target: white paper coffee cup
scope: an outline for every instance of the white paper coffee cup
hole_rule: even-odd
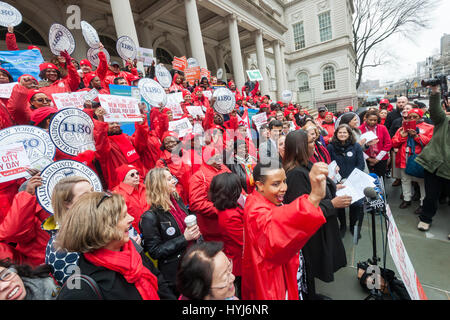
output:
[[[197,219],[195,215],[190,215],[186,217],[184,221],[185,221],[186,226],[189,228],[194,226],[197,225]]]

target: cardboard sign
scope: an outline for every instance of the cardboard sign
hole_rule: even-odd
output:
[[[138,47],[137,52],[137,57],[136,57],[138,61],[143,62],[143,65],[146,66],[151,66],[153,62],[154,58],[154,53],[153,49]]]
[[[10,83],[0,84],[0,98],[10,98],[12,93],[13,89],[18,82],[12,82],[14,83]]]
[[[140,93],[143,98],[148,103],[152,106],[157,106],[158,108],[161,103],[164,107],[167,103],[167,95],[163,87],[156,81],[152,79],[146,78],[142,78],[144,79],[139,80],[138,86]]]
[[[170,87],[172,84],[172,76],[170,72],[161,64],[158,64],[155,68],[155,74],[158,81],[164,89],[165,88],[170,88]]]
[[[116,49],[119,55],[123,60],[127,60],[129,59],[133,60],[136,59],[137,53],[137,49],[136,45],[132,39],[130,37],[126,36],[122,36],[117,40],[116,45]]]
[[[173,69],[180,71],[184,71],[187,67],[188,63],[187,64],[187,60],[185,56],[184,56],[180,58],[176,57],[174,57],[174,61],[173,59],[172,64]]]
[[[267,115],[264,111],[263,113],[257,114],[252,117],[252,122],[254,123],[258,130],[259,130],[262,125],[267,124]]]
[[[201,68],[201,78],[206,77],[208,80],[209,82],[211,77],[211,73],[208,69],[202,68]]]
[[[74,108],[83,109],[84,107],[85,99],[84,97],[90,92],[84,91],[80,92],[67,93],[56,93],[52,94],[52,97],[55,104],[59,110],[65,109],[68,108]]]
[[[282,102],[286,103],[290,103],[292,101],[293,95],[292,91],[288,90],[284,90],[282,93]]]
[[[390,208],[391,207],[387,206],[386,213],[389,219],[390,225],[387,236],[388,236],[388,242],[391,256],[399,274],[412,300],[428,300],[409,257],[401,237]]]
[[[181,107],[180,103],[184,101],[181,91],[177,93],[167,94],[167,103],[166,107],[172,110],[173,118],[174,119],[180,119],[183,115],[184,113]]]
[[[262,81],[263,79],[262,75],[260,71],[261,70],[246,70],[247,74],[250,81]]]
[[[100,45],[100,40],[97,32],[95,28],[91,26],[88,22],[84,21],[81,21],[80,25],[81,27],[83,36],[86,42],[89,46],[91,48],[97,49]]]
[[[73,36],[67,28],[60,24],[55,23],[51,27],[49,31],[49,43],[51,51],[54,55],[59,56],[61,51],[67,51],[70,55],[74,52],[75,48],[75,41]]]
[[[200,67],[200,66],[197,59],[193,58],[190,58],[187,60],[188,68],[193,68]]]
[[[4,27],[15,26],[19,25],[22,21],[22,16],[20,12],[14,7],[10,5],[7,3],[0,1],[0,25]]]
[[[142,121],[141,113],[139,107],[139,101],[134,98],[130,97],[117,96],[113,95],[99,95],[98,97],[100,101],[101,106],[105,109],[107,113],[104,117],[104,122],[138,122]]]
[[[192,124],[190,123],[189,119],[185,118],[182,118],[184,119],[169,122],[169,131],[172,131],[177,133],[179,137],[180,138],[181,138],[192,132],[193,128]]]
[[[26,152],[23,144],[18,143],[0,146],[0,183],[22,178],[28,175],[26,170],[31,167],[31,165]]]
[[[187,106],[186,109],[187,109],[189,113],[189,115],[190,113],[195,120],[198,116],[203,117],[206,115],[204,113],[201,106]]]
[[[227,114],[234,110],[234,109],[236,105],[236,101],[235,94],[232,92],[227,88],[222,88],[215,90],[213,95],[216,99],[215,103],[213,107],[216,111],[222,114]]]
[[[185,79],[190,83],[188,84],[194,85],[195,83],[195,81],[200,80],[201,74],[201,68],[199,67],[195,67],[193,68],[186,68],[184,71]]]
[[[100,51],[100,49],[98,48],[89,48],[86,55],[88,59],[92,65],[97,67],[99,65],[100,61],[98,55]],[[110,56],[109,52],[105,49],[101,50],[105,53],[107,62],[109,65],[110,60]]]

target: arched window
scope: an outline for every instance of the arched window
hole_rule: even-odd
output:
[[[100,42],[102,43],[109,54],[111,56],[119,57],[119,54],[117,53],[116,46],[116,41],[115,41],[109,37],[103,35],[99,35]]]
[[[159,63],[162,63],[168,65],[172,65],[173,57],[172,55],[165,50],[161,48],[157,48],[156,51],[156,57]]]
[[[331,90],[336,88],[335,75],[335,71],[333,67],[332,66],[328,66],[324,68],[323,72],[323,76],[324,90]]]
[[[21,43],[30,44],[38,46],[47,46],[47,43],[35,29],[26,23],[22,21],[22,23],[14,28],[14,32],[16,36],[16,42]],[[1,39],[5,39],[7,31],[7,27],[0,27],[0,35]]]
[[[307,73],[305,72],[301,72],[298,76],[298,81],[299,91],[302,92],[309,91],[309,78]]]

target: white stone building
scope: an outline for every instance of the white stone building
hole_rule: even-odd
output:
[[[265,80],[261,82],[262,94],[269,93],[273,100],[279,100],[283,89],[293,90],[295,100],[311,108],[326,104],[332,110],[339,110],[350,104],[356,105],[355,70],[355,55],[351,44],[353,0],[63,0],[7,0],[23,14],[23,23],[15,28],[20,49],[25,49],[31,42],[41,48],[46,59],[50,59],[52,55],[48,47],[48,31],[53,23],[66,24],[77,12],[67,8],[74,4],[80,8],[80,19],[89,22],[96,28],[104,45],[114,60],[118,61],[115,45],[116,39],[123,35],[130,36],[141,47],[153,49],[157,58],[168,65],[175,56],[194,57],[214,74],[221,68],[226,71],[226,79],[234,79],[239,89],[243,86],[247,78],[245,71],[254,68],[260,69]],[[85,58],[88,47],[82,36],[81,30],[71,29],[77,44],[73,56],[78,60]],[[5,42],[0,42],[0,50],[6,50]],[[0,28],[3,38],[7,28]]]

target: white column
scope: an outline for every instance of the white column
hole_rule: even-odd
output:
[[[289,89],[289,83],[287,73],[285,54],[285,47],[283,44],[281,47],[281,51],[282,63],[283,73],[284,85],[285,89]]]
[[[276,75],[277,89],[278,99],[281,99],[281,95],[284,90],[284,83],[283,68],[281,50],[280,44],[278,40],[277,40],[273,42],[273,47],[275,63]]]
[[[235,15],[230,15],[228,19],[229,25],[229,34],[230,38],[231,48],[233,67],[234,80],[237,88],[239,91],[245,84],[245,78],[244,74],[242,56],[240,44],[239,34],[238,30],[237,19]]]
[[[192,55],[193,58],[197,59],[201,67],[207,68],[207,62],[204,47],[200,24],[197,7],[196,0],[184,0],[185,4],[186,16],[190,42]]]
[[[110,0],[111,7],[116,31],[118,38],[122,36],[128,36],[133,40],[137,47],[140,47],[139,42],[134,21],[134,19],[129,0]],[[143,71],[143,62],[138,62],[138,68]]]
[[[257,56],[258,68],[260,71],[262,75],[264,80],[260,82],[261,93],[264,95],[265,94],[269,94],[269,87],[270,79],[268,79],[267,72],[267,68],[265,56],[265,52],[263,39],[263,35],[262,30],[257,30],[255,33],[256,52]]]
[[[218,68],[222,68],[223,72],[223,76],[221,80],[227,82],[227,74],[225,65],[224,54],[224,49],[223,47],[219,45],[220,46],[215,47],[216,57],[217,55]]]

